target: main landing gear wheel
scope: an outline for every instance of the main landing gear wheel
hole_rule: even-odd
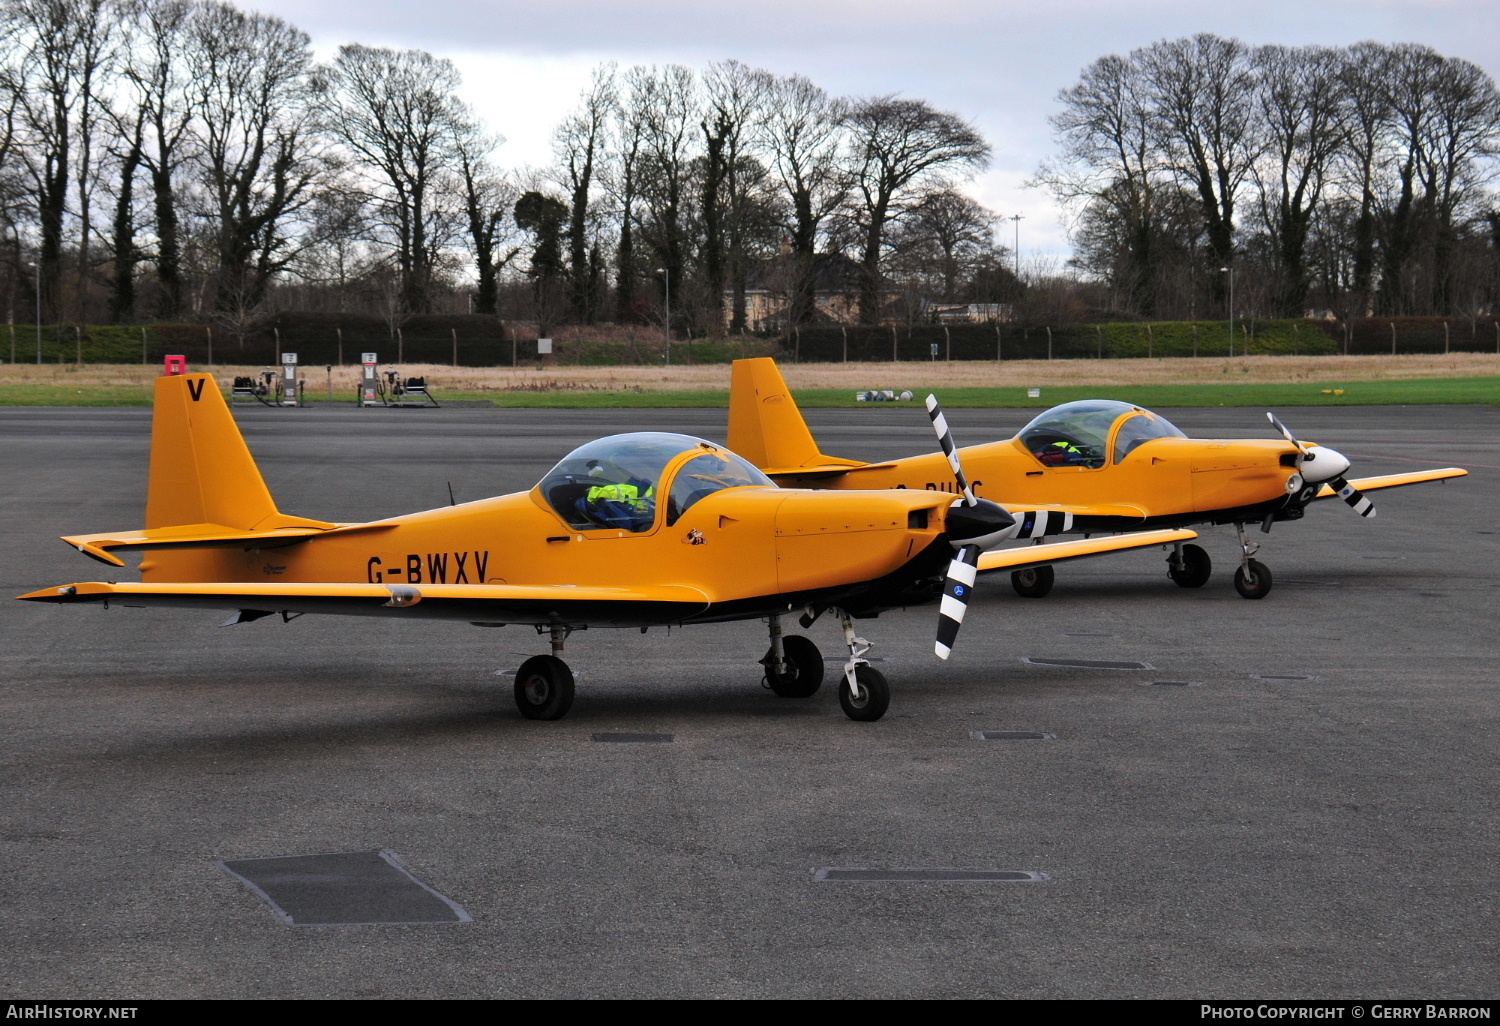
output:
[[[860,696],[856,699],[852,694],[847,678],[841,678],[839,692],[840,705],[851,720],[870,722],[880,719],[887,710],[890,699],[890,691],[884,675],[868,665],[860,665],[855,668],[855,676],[860,688]]]
[[[1049,564],[1016,571],[1011,573],[1011,582],[1014,590],[1020,597],[1035,598],[1045,597],[1053,587],[1055,576],[1054,568]]]
[[[525,718],[536,720],[557,720],[563,718],[570,709],[574,696],[574,679],[570,669],[562,660],[553,655],[534,656],[525,661],[517,672],[514,687],[514,696],[518,709]]]
[[[819,688],[823,680],[825,667],[820,651],[812,641],[804,636],[790,635],[782,639],[785,671],[779,675],[775,673],[771,649],[762,661],[766,669],[765,678],[767,684],[776,695],[786,698],[803,698],[812,696]]]
[[[1169,576],[1172,581],[1183,588],[1197,588],[1203,586],[1211,577],[1212,565],[1209,555],[1202,547],[1191,544],[1182,545],[1180,552],[1181,568],[1177,564],[1177,552],[1168,558]]]
[[[1237,570],[1234,576],[1234,585],[1239,594],[1245,599],[1260,599],[1270,592],[1273,581],[1271,572],[1265,565],[1251,558],[1242,567]]]

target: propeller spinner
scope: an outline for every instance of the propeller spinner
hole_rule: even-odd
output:
[[[1310,484],[1327,483],[1343,501],[1362,517],[1372,517],[1378,515],[1371,500],[1342,477],[1351,465],[1349,459],[1339,452],[1325,446],[1309,447],[1297,439],[1283,423],[1271,412],[1267,412],[1268,419],[1289,442],[1297,447],[1302,456],[1301,474],[1304,480]]]

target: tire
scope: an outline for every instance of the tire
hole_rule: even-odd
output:
[[[574,679],[570,669],[561,659],[548,655],[532,657],[524,662],[516,674],[514,693],[516,705],[525,718],[535,720],[558,720],[566,715],[572,704],[574,696]]]
[[[854,673],[861,689],[861,698],[857,701],[853,698],[846,678],[841,678],[839,692],[840,703],[846,715],[854,721],[872,722],[880,719],[888,709],[890,697],[889,687],[883,674],[868,665],[858,665]]]
[[[1012,587],[1019,596],[1030,598],[1043,598],[1052,590],[1055,579],[1055,571],[1051,565],[1043,565],[1032,568],[1011,572]]]
[[[776,695],[786,698],[808,698],[818,691],[823,681],[825,668],[820,651],[812,641],[804,636],[791,635],[783,637],[783,650],[786,672],[780,676],[776,675],[772,667],[771,652],[769,648],[762,662],[766,669],[765,679],[768,686]]]
[[[1273,582],[1272,574],[1264,564],[1252,559],[1244,566],[1238,569],[1234,576],[1234,585],[1239,594],[1245,599],[1261,599],[1271,591]]]
[[[1169,576],[1178,586],[1185,588],[1201,588],[1210,578],[1212,571],[1212,563],[1208,554],[1202,547],[1191,544],[1182,545],[1181,553],[1183,566],[1180,570],[1175,566],[1170,556],[1168,560]]]

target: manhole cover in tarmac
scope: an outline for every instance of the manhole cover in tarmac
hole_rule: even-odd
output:
[[[970,732],[971,737],[980,740],[993,741],[1012,740],[1056,740],[1056,734],[1034,731],[998,730],[976,730]]]
[[[1135,661],[1073,659],[1034,657],[1023,657],[1023,661],[1035,665],[1075,668],[1122,670],[1149,670],[1155,668],[1149,664]]]
[[[1315,675],[1294,675],[1252,674],[1249,676],[1254,679],[1273,681],[1312,681],[1320,679]]]
[[[592,740],[596,742],[623,743],[674,743],[675,734],[640,733],[593,733]]]
[[[1197,687],[1202,686],[1203,682],[1199,681],[1167,680],[1155,680],[1153,681],[1144,682],[1144,686],[1179,687]]]
[[[394,925],[445,924],[472,921],[467,911],[412,876],[390,851],[366,851],[215,861],[216,865],[237,878],[271,906],[276,915],[289,925]]]
[[[814,881],[853,882],[950,882],[983,883],[1037,882],[1049,879],[1048,875],[1038,872],[1010,870],[916,869],[825,868],[814,870]]]

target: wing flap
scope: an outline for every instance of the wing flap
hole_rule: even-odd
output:
[[[1444,480],[1468,475],[1468,471],[1460,468],[1442,468],[1433,470],[1412,472],[1358,479],[1347,479],[1347,483],[1359,491],[1363,492],[1413,484]],[[1330,485],[1324,484],[1314,499],[1333,498],[1337,493]]]
[[[1169,544],[1191,540],[1197,537],[1196,532],[1188,530],[1161,530],[1018,547],[988,551],[980,555],[978,566],[979,571],[1018,570],[1045,565],[1053,565],[1071,560],[1138,548]]]

